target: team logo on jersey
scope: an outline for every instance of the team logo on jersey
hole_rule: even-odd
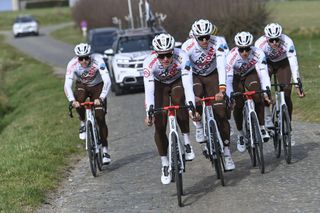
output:
[[[147,78],[150,76],[150,71],[146,68],[144,68],[144,77]]]

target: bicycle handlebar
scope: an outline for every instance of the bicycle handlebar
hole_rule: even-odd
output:
[[[159,113],[165,111],[169,111],[181,109],[190,109],[192,111],[193,117],[195,114],[195,108],[192,102],[190,101],[188,105],[183,106],[175,105],[164,106],[164,107],[154,109],[154,106],[152,105],[151,104],[148,111],[148,115],[150,119],[154,114]]]
[[[94,106],[94,102],[88,101],[86,102],[80,103],[80,105],[86,107],[90,107]],[[72,111],[73,107],[72,105],[73,101],[71,101],[68,106],[69,114],[68,112],[69,117],[73,118],[73,114]],[[104,102],[101,102],[101,105],[104,106]]]
[[[274,86],[277,91],[278,89],[277,90],[278,85],[280,87],[280,91],[283,91],[284,87],[288,86],[292,86],[293,85],[298,86],[299,90],[301,94],[303,93],[303,89],[301,79],[299,78],[297,78],[298,82],[296,83],[282,84],[284,83],[274,83],[270,85],[273,86]]]
[[[268,86],[266,90],[254,91],[256,90],[251,91],[241,92],[232,92],[230,96],[230,99],[234,99],[234,97],[239,96],[243,96],[247,99],[251,98],[252,96],[256,94],[267,93],[267,94],[269,98],[271,97],[271,93],[269,88]]]

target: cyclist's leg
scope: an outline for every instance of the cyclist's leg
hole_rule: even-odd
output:
[[[76,100],[80,103],[84,102],[88,96],[88,94],[87,87],[83,84],[79,82],[76,82],[75,93],[75,100]],[[76,108],[77,114],[78,112],[80,122],[79,137],[80,139],[85,140],[86,129],[85,124],[85,108],[81,106],[78,108]]]
[[[155,132],[154,136],[156,145],[160,156],[162,165],[161,174],[161,180],[162,184],[169,184],[171,181],[171,174],[169,171],[169,161],[167,156],[168,146],[168,139],[166,133],[167,119],[167,115],[164,111],[160,113],[156,113],[154,122],[155,126]],[[169,105],[169,94],[170,88],[168,85],[155,81],[155,108],[158,108]]]
[[[214,110],[213,110],[218,126],[219,131],[221,135],[223,142],[225,146],[229,146],[230,138],[230,124],[229,124],[226,112],[226,105],[225,100],[221,100],[223,101],[215,101],[213,105]],[[205,89],[206,92],[208,96],[213,96],[219,92],[219,84],[218,73],[219,72],[215,71],[203,79],[202,79]]]
[[[201,80],[202,78],[206,78],[198,75],[194,75],[193,73],[193,87],[195,95],[195,96],[200,98],[204,96],[203,85],[203,84]],[[196,133],[195,138],[196,136],[196,141],[200,143],[206,141],[206,139],[204,136],[204,130],[203,126],[202,121],[196,121],[198,122],[194,122],[196,127]],[[202,107],[202,103],[199,101],[200,102],[196,102],[196,111],[202,116],[203,111]]]
[[[279,83],[286,84],[290,84],[292,75],[288,59],[286,59],[284,60],[279,62],[279,67],[277,71],[277,78]],[[285,100],[288,108],[290,119],[292,118],[292,113],[293,107],[291,97],[292,86],[287,86],[284,88],[285,96]]]
[[[189,116],[188,109],[177,110],[177,121],[183,136],[184,143],[186,151],[185,156],[186,160],[193,160],[195,156],[191,145],[190,144],[190,137]],[[183,80],[179,79],[172,83],[171,88],[171,100],[173,105],[184,105],[185,103],[185,99],[184,90],[182,85],[182,81]]]
[[[155,116],[155,122],[154,120],[155,126],[155,142],[160,156],[167,156],[168,140],[166,133],[167,119],[167,115],[164,111],[160,113],[156,113]],[[169,92],[170,88],[165,84],[155,81],[155,108],[159,108],[164,106],[168,106],[170,104],[169,99]]]
[[[263,138],[265,142],[269,140],[270,137],[269,134],[265,128],[264,111],[264,102],[263,95],[261,94],[255,94],[253,97],[253,98],[255,105],[255,110],[258,117],[259,123],[261,129],[261,133]],[[246,76],[245,85],[246,88],[250,91],[254,91],[254,90],[258,91],[262,89],[261,88],[260,80],[256,71],[254,70]]]
[[[100,136],[101,142],[103,147],[108,147],[108,139],[107,141],[108,133],[108,128],[105,119],[105,115],[106,113],[104,109],[104,106],[101,104],[100,106],[96,106],[95,109],[95,115],[97,123],[98,123]],[[103,83],[101,83],[97,85],[92,87],[89,89],[90,93],[91,100],[93,101],[96,99],[98,99],[101,93],[103,87]]]

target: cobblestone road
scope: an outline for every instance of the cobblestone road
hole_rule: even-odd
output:
[[[184,175],[184,191],[183,202],[185,206],[181,209],[177,205],[176,193],[174,184],[163,186],[160,182],[160,161],[153,142],[153,128],[146,128],[143,124],[144,113],[143,108],[143,93],[138,93],[118,97],[110,96],[108,121],[110,128],[110,148],[113,162],[96,178],[92,178],[86,156],[80,160],[63,184],[59,191],[54,198],[49,199],[47,204],[38,212],[154,212],[281,212],[320,212],[319,194],[320,190],[319,171],[319,158],[320,125],[316,125],[301,123],[294,123],[295,134],[297,143],[292,149],[293,155],[292,164],[287,165],[283,158],[278,159],[274,158],[272,143],[265,144],[265,152],[266,172],[262,175],[257,168],[251,168],[248,153],[240,154],[232,145],[233,155],[237,168],[231,172],[225,173],[226,186],[222,187],[211,167],[210,162],[201,155],[199,144],[193,143],[196,154],[196,160],[187,163],[187,169]]]

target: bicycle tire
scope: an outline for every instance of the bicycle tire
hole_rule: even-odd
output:
[[[182,207],[182,197],[183,193],[182,178],[182,172],[180,168],[181,164],[179,155],[178,142],[177,135],[175,134],[171,134],[171,138],[172,146],[171,152],[173,168],[173,174],[174,172],[176,186],[177,192],[178,205],[181,207]]]
[[[87,140],[87,150],[89,161],[91,171],[93,176],[96,177],[97,175],[96,155],[95,153],[94,140],[93,131],[91,122],[88,122],[87,129],[87,135],[88,133]]]
[[[254,146],[255,144],[254,150],[256,162],[257,163],[262,174],[265,172],[264,158],[263,149],[263,142],[262,137],[260,131],[258,120],[256,114],[252,113],[251,114],[252,133],[252,134],[254,138]]]
[[[284,105],[282,107],[282,115],[283,113],[282,120],[282,137],[284,153],[285,161],[286,159],[287,164],[290,164],[291,162],[292,153],[291,152],[291,128],[290,119],[287,107],[288,106]]]
[[[211,142],[215,151],[216,158],[215,159],[212,155],[213,162],[212,160],[212,165],[213,167],[214,165],[217,176],[217,179],[220,179],[221,185],[224,186],[225,186],[223,170],[222,168],[224,168],[223,163],[223,157],[221,154],[221,148],[220,146],[218,134],[216,130],[217,130],[217,126],[216,128],[214,121],[210,121],[209,126],[210,132],[209,136],[210,135],[209,139]]]
[[[281,143],[280,132],[280,128],[278,120],[278,116],[279,116],[278,112],[276,110],[276,106],[274,103],[273,108],[272,119],[274,126],[274,132],[272,138],[273,136],[274,153],[277,159],[278,158],[281,156]]]
[[[100,152],[96,153],[97,166],[99,171],[102,171],[103,169],[103,163],[102,159],[103,155],[102,152],[102,148],[100,140],[99,132],[97,128],[99,127],[97,125],[96,127],[96,134],[97,138],[98,142],[97,140],[97,144],[99,147],[99,151]]]

